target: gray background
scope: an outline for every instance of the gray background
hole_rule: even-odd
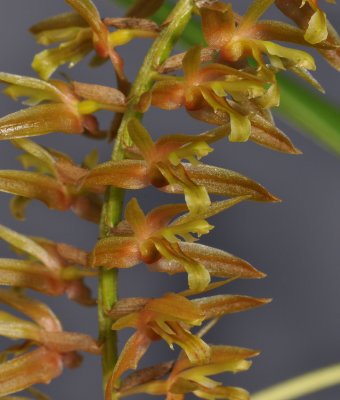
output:
[[[303,156],[291,156],[272,152],[251,143],[242,144],[220,143],[209,162],[238,171],[259,181],[284,201],[280,204],[266,204],[248,203],[241,204],[215,219],[216,229],[202,241],[241,256],[269,274],[266,280],[233,283],[225,289],[231,292],[274,298],[272,304],[260,309],[226,317],[212,330],[207,339],[212,343],[237,345],[262,349],[262,355],[256,359],[251,370],[235,377],[227,374],[222,378],[227,385],[237,384],[254,391],[309,370],[340,361],[340,317],[339,304],[340,260],[339,241],[340,227],[339,204],[340,200],[339,159],[317,146],[282,120],[279,124],[303,152]],[[40,49],[26,30],[29,26],[44,17],[68,10],[62,0],[2,0],[0,19],[0,70],[20,74],[33,75],[29,67],[33,54]],[[30,204],[25,224],[15,221],[8,212],[9,195],[1,194],[1,223],[23,232],[66,242],[91,250],[98,235],[97,226],[79,220],[70,213],[51,212],[39,203]],[[82,368],[67,372],[44,390],[57,399],[101,399],[100,378],[100,361],[93,356],[86,356]],[[185,287],[185,276],[174,278],[150,273],[144,266],[120,273],[120,296],[159,295],[165,291]],[[203,125],[192,120],[183,112],[176,113],[151,111],[144,120],[154,137],[161,134],[176,132],[197,133],[206,129]],[[85,309],[61,299],[47,300],[63,321],[65,329],[89,332],[95,336],[97,331],[96,309]],[[71,154],[79,162],[95,145],[100,149],[102,162],[109,158],[111,145],[71,136],[52,134],[37,141]],[[108,63],[100,71],[88,69],[85,61],[72,70],[62,69],[75,79],[112,85],[114,78],[111,67]],[[340,87],[338,75],[324,62],[320,60],[317,75],[327,90],[327,96],[337,102]],[[137,41],[120,52],[125,58],[129,76],[133,77],[147,47],[146,42]],[[152,188],[136,194],[146,210],[162,202],[171,202],[173,198],[161,194]],[[9,143],[1,142],[0,168],[18,168],[17,153]],[[164,346],[155,343],[142,365],[171,358],[173,354]],[[304,398],[307,400],[332,400],[340,397],[340,387]],[[1,96],[0,116],[20,109],[21,105]],[[96,0],[103,17],[119,14],[109,0]],[[327,6],[334,25],[340,20],[340,6]],[[11,256],[6,246],[0,242],[2,256]],[[128,331],[120,336],[120,345],[126,340]],[[103,115],[103,120],[109,122],[108,115]],[[248,2],[240,2],[243,9]]]

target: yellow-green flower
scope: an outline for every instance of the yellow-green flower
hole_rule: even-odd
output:
[[[204,321],[220,317],[224,315],[246,310],[260,306],[268,302],[270,300],[234,295],[220,295],[189,300],[184,295],[169,293],[160,298],[152,299],[143,299],[135,298],[122,300],[116,304],[109,314],[116,319],[112,327],[115,331],[127,328],[137,329],[127,342],[116,364],[109,386],[115,386],[118,380],[125,371],[136,368],[139,361],[153,341],[164,339],[172,349],[174,343],[182,348],[192,366],[202,365],[202,368],[211,361],[214,355],[211,348],[198,336],[191,333],[189,328],[201,325]],[[203,379],[197,382],[203,384]]]
[[[163,75],[156,76],[157,82],[153,85],[152,90],[144,95],[144,103],[149,95],[150,101],[152,105],[163,109],[170,110],[176,109],[183,106],[189,111],[193,111],[201,109],[205,104],[209,105],[214,111],[224,111],[230,116],[231,126],[229,138],[232,141],[244,141],[248,139],[250,134],[250,122],[248,116],[234,108],[232,104],[228,99],[228,95],[233,99],[239,99],[243,98],[250,99],[263,96],[266,92],[265,86],[266,82],[257,77],[256,75],[221,64],[213,63],[201,66],[201,49],[197,47],[188,51],[184,57],[182,65],[184,73],[184,77],[178,77]]]
[[[193,393],[197,398],[212,400],[222,399],[229,400],[250,400],[249,393],[243,389],[236,387],[227,387],[209,376],[227,372],[237,373],[249,369],[251,362],[247,359],[259,355],[258,351],[238,347],[226,346],[211,346],[211,353],[210,358],[201,365],[193,365],[190,361],[187,355],[183,352],[177,361],[163,365],[152,367],[138,371],[122,381],[121,388],[113,393],[115,400],[136,394],[144,394],[160,396],[166,396],[166,400],[184,400],[187,394]],[[110,394],[107,390],[107,400],[111,399]],[[166,379],[161,379],[163,375],[169,374]]]
[[[124,45],[136,37],[155,37],[157,32],[147,29],[119,29],[111,33],[106,24],[101,20],[99,12],[91,0],[65,0],[77,13],[66,13],[49,18],[33,26],[31,30],[40,44],[47,46],[60,43],[58,47],[45,50],[35,56],[32,65],[33,69],[44,79],[48,79],[56,70],[60,65],[67,64],[71,67],[76,64],[92,51],[95,50],[97,56],[102,60],[111,59],[120,80],[125,81],[126,79],[123,69],[123,60],[116,51],[114,47]]]

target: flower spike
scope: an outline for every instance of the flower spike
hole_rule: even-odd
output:
[[[247,262],[227,252],[197,242],[213,229],[208,219],[244,201],[276,202],[281,201],[255,181],[234,171],[202,163],[202,159],[210,154],[217,140],[228,138],[230,142],[244,142],[249,139],[271,149],[292,154],[300,153],[286,135],[276,127],[271,109],[281,103],[277,74],[284,70],[291,71],[322,92],[323,88],[311,74],[316,67],[312,55],[297,48],[303,46],[318,50],[335,68],[340,69],[340,38],[329,22],[319,0],[251,0],[243,16],[233,11],[233,2],[220,0],[178,0],[167,17],[162,14],[169,8],[163,0],[132,0],[126,16],[102,18],[93,0],[64,0],[73,11],[43,20],[32,27],[31,32],[44,50],[35,55],[32,66],[41,79],[0,72],[0,84],[4,84],[4,93],[14,100],[23,99],[24,106],[16,112],[0,118],[0,140],[9,140],[21,153],[18,159],[25,171],[0,170],[0,191],[11,194],[10,210],[17,219],[24,220],[27,206],[35,198],[53,210],[72,211],[81,218],[99,224],[99,236],[90,252],[42,238],[27,236],[0,225],[0,239],[6,242],[18,257],[0,259],[0,302],[7,308],[0,311],[0,337],[20,340],[0,353],[0,400],[31,400],[15,393],[25,390],[35,400],[49,400],[46,396],[30,386],[49,382],[60,375],[65,367],[76,368],[82,360],[79,351],[102,356],[105,400],[116,400],[140,393],[164,397],[168,400],[183,400],[188,396],[211,400],[250,400],[250,393],[238,387],[224,386],[213,377],[220,373],[246,371],[251,365],[250,358],[259,355],[258,351],[240,347],[208,345],[204,337],[223,316],[256,308],[269,303],[271,299],[231,294],[207,294],[238,279],[260,279],[266,275]],[[117,268],[129,268],[142,263],[152,271],[170,275],[183,274],[189,284],[183,291],[162,293],[159,298],[145,297],[117,298]],[[63,295],[85,306],[98,305],[99,341],[84,333],[64,331],[61,322],[48,305],[27,296],[27,290],[54,297]],[[34,142],[28,138],[55,132],[86,136],[96,139],[116,139],[110,162],[99,163],[99,154],[93,149],[79,166],[67,155]],[[155,141],[141,123],[145,112],[152,106],[165,110],[185,109],[192,117],[218,127],[198,135],[176,134],[159,136]],[[70,80],[66,75],[65,82],[49,78],[63,65],[74,66],[91,53],[90,67],[98,67],[110,60],[120,89]],[[164,204],[145,213],[135,197],[128,201],[123,212],[124,189],[141,189],[152,185],[163,192],[181,195],[185,203]],[[155,39],[133,83],[125,76],[124,61],[116,50],[136,38]],[[149,348],[158,341],[180,349],[178,359],[134,372]],[[201,18],[203,38],[197,31],[195,46],[184,53],[169,56],[192,18]],[[261,18],[274,3],[297,26]],[[107,111],[115,114],[109,130],[100,130],[96,112]],[[120,354],[116,354],[117,332],[126,328],[133,331]],[[98,300],[93,298],[85,279],[98,278]],[[163,21],[161,25],[155,22],[160,16]],[[218,202],[211,195],[222,196]]]

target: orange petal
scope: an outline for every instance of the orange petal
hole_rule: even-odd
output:
[[[244,15],[239,29],[242,30],[246,30],[250,28],[267,10],[274,2],[276,0],[253,0],[251,4]]]
[[[128,131],[131,138],[133,142],[137,147],[145,160],[149,160],[152,157],[154,149],[154,143],[148,131],[144,127],[138,119],[134,118],[134,119],[130,120],[128,124]]]
[[[99,240],[90,254],[89,253],[88,262],[89,266],[94,267],[119,268],[129,268],[141,262],[139,250],[135,238],[131,237],[118,237],[110,237]]]
[[[129,314],[141,311],[150,299],[148,298],[143,298],[135,297],[133,298],[124,298],[119,300],[108,313],[112,318],[116,320],[122,317],[129,315]]]
[[[133,160],[125,160],[121,161],[110,161],[99,165],[90,171],[81,182],[82,187],[87,188],[94,188],[102,186],[114,186],[126,189],[140,189],[149,185],[148,168],[145,161]]]
[[[170,372],[174,364],[173,360],[159,364],[154,365],[150,367],[144,368],[130,374],[125,378],[123,380],[119,392],[124,394],[124,396],[129,395],[140,393],[156,394],[161,395],[166,393],[166,381],[157,381],[156,379],[162,378]]]
[[[180,214],[188,210],[187,204],[167,204],[169,205],[164,205],[156,208],[152,210],[147,214],[146,219],[146,223],[148,227],[149,227],[151,231],[157,231],[169,224],[171,220]]]
[[[117,381],[123,374],[125,372],[130,369],[136,369],[140,360],[143,356],[147,350],[150,344],[150,340],[144,335],[137,332],[130,337],[120,354],[112,375],[107,385],[105,393],[105,400],[112,400],[112,392],[117,385]]]
[[[200,9],[200,13],[202,17],[202,24],[203,32],[204,36],[210,47],[221,47],[230,40],[234,32],[235,28],[235,24],[234,15],[230,4],[228,5],[224,4],[220,2],[216,2],[209,5],[204,6]]]
[[[80,15],[73,12],[67,12],[50,17],[43,20],[34,25],[30,28],[30,32],[35,35],[39,35],[45,31],[51,30],[53,31],[73,27],[87,27],[86,23]],[[41,44],[48,45],[52,43],[46,43],[38,42]]]
[[[105,108],[105,104],[106,106],[113,111],[119,112],[124,111],[126,104],[126,99],[123,93],[118,90],[114,88],[100,85],[84,83],[80,82],[72,81],[72,88],[75,94],[80,97],[84,99],[89,100],[97,104],[99,109],[101,108]]]
[[[184,83],[180,81],[174,80],[170,80],[160,81],[155,83],[151,91],[152,97],[151,104],[156,107],[166,110],[174,110],[179,108],[184,105],[185,100],[184,93]]]
[[[174,293],[169,293],[164,295],[160,298],[153,299],[146,303],[144,310],[152,312],[158,314],[161,320],[172,321],[177,321],[186,323],[190,325],[200,325],[203,320],[204,315],[201,311],[199,306],[197,307],[195,303],[189,300],[184,297]]]
[[[80,14],[80,15],[88,24],[91,28],[95,35],[94,42],[96,50],[101,57],[106,57],[109,55],[108,40],[108,31],[105,25],[102,21],[99,13],[94,3],[90,0],[66,0],[67,3]]]
[[[218,295],[214,296],[192,300],[194,304],[198,305],[205,314],[205,318],[208,319],[216,318],[221,316],[227,314],[243,311],[261,306],[270,302],[270,299],[258,298],[251,297],[247,296],[233,295]]]
[[[136,235],[138,237],[142,236],[145,231],[146,227],[146,219],[145,215],[138,202],[136,198],[132,198],[128,203],[126,206],[125,211],[125,216],[126,220],[129,224]]]
[[[266,275],[257,270],[247,262],[231,254],[224,251],[200,244],[181,242],[179,245],[183,253],[187,256],[196,260],[200,263],[204,265],[211,275],[224,278],[236,277],[242,279],[255,279],[262,278]],[[184,268],[178,261],[169,261],[163,258],[157,262],[149,266],[151,270],[167,273],[171,275],[184,272]]]
[[[282,22],[269,20],[271,21],[262,21],[255,25],[253,29],[254,34],[254,38],[264,40],[270,40],[281,41],[303,45],[310,45],[306,41],[304,37],[304,32],[300,29],[288,24]]]
[[[59,353],[66,353],[74,351],[83,351],[95,354],[100,354],[100,349],[97,343],[94,339],[87,335],[79,333],[71,332],[46,332],[46,331],[41,334],[40,342],[45,346],[50,349]]]
[[[63,260],[70,264],[75,264],[83,266],[85,266],[87,261],[86,257],[86,253],[85,251],[70,245],[63,243],[56,243],[56,250]]]
[[[186,53],[183,59],[183,69],[184,75],[187,80],[194,79],[197,75],[198,74],[201,62],[201,49],[198,45],[190,50]]]
[[[209,193],[219,194],[220,195],[233,197],[238,196],[251,196],[251,200],[268,202],[266,201],[275,202],[280,200],[268,192],[263,186],[248,178],[236,172],[208,165],[200,165],[194,166],[189,164],[185,164],[185,169],[190,179],[198,185],[205,187]],[[179,185],[163,188],[165,192],[178,193],[182,193],[183,191]]]
[[[301,151],[297,149],[288,137],[278,128],[274,124],[270,122],[266,119],[257,114],[257,115],[250,115],[251,127],[251,133],[250,140],[268,148],[272,150],[278,151],[290,154],[301,154]]]
[[[320,49],[319,51],[321,54],[330,65],[338,71],[340,71],[340,37],[336,30],[330,22],[329,21],[327,22],[328,34],[327,40],[333,47],[334,45],[334,49],[326,50]]]

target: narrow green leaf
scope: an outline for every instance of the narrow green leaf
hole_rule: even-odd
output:
[[[320,144],[328,149],[340,154],[340,107],[332,103],[324,96],[300,83],[295,79],[282,74],[279,79],[281,94],[281,103],[278,112],[295,125],[303,130],[306,134],[314,139]]]

